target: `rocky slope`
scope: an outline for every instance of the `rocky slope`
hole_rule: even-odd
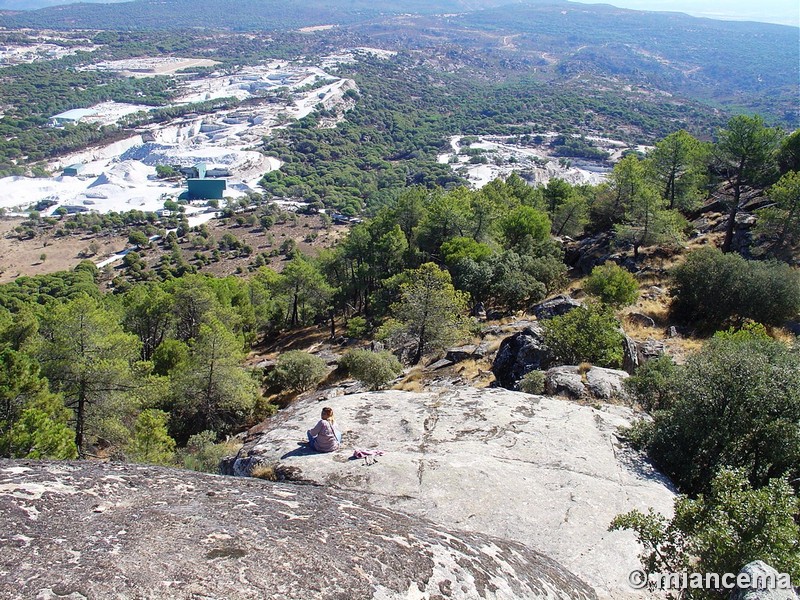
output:
[[[389,391],[329,397],[324,403],[333,407],[344,434],[343,449],[331,454],[310,453],[301,442],[318,419],[323,402],[302,399],[254,432],[236,459],[226,464],[228,472],[246,476],[258,464],[275,465],[279,477],[316,482],[337,489],[360,490],[382,506],[425,517],[447,527],[495,535],[522,543],[560,562],[596,589],[599,596],[614,598],[640,597],[627,585],[628,572],[639,567],[639,548],[630,532],[607,532],[610,521],[621,512],[652,507],[665,514],[671,513],[674,494],[668,482],[640,457],[625,449],[616,437],[617,427],[631,423],[631,411],[612,405],[583,406],[568,401],[502,390],[459,387],[421,393]],[[354,447],[386,450],[376,461],[351,459]]]
[[[373,506],[355,494],[343,491],[217,476],[147,466],[92,463],[55,463],[3,460],[0,469],[0,597],[11,599],[100,598],[170,599],[174,598],[382,600],[398,599],[596,599],[591,589],[556,563],[518,544],[475,533],[455,533],[426,521]]]

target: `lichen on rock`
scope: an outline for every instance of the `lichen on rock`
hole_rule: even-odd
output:
[[[594,591],[555,562],[518,544],[475,533],[456,533],[431,522],[372,505],[357,494],[315,486],[274,483],[250,478],[233,478],[151,466],[89,462],[1,461],[0,466],[0,545],[0,597],[11,599],[200,598],[299,600],[310,598],[336,600],[431,598],[487,599],[594,599]]]

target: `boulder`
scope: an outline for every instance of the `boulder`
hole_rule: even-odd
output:
[[[566,314],[572,310],[582,305],[582,303],[567,295],[560,295],[535,305],[532,309],[533,314],[541,321]]]
[[[498,336],[505,332],[504,328],[499,325],[491,325],[484,328],[481,333],[481,337],[489,337]]]
[[[756,196],[749,200],[748,200],[744,206],[744,208],[748,213],[752,213],[766,207],[774,206],[774,200],[767,196]]]
[[[629,376],[628,372],[593,366],[583,373],[577,366],[560,366],[547,370],[545,376],[545,389],[548,394],[566,396],[574,399],[581,398],[590,398],[600,400],[610,400],[624,395],[623,381]]]
[[[629,377],[628,373],[624,371],[598,367],[593,367],[585,373],[586,389],[591,396],[597,399],[609,400],[613,398],[624,396],[624,391],[623,384],[625,379]]]
[[[446,352],[445,359],[453,363],[457,363],[466,360],[474,358],[481,358],[485,356],[488,350],[488,344],[478,344],[476,345],[468,345],[450,348]]]
[[[643,298],[653,300],[663,297],[667,293],[664,289],[658,286],[653,285],[648,288],[642,295]]]
[[[650,317],[642,313],[637,312],[633,312],[626,315],[625,319],[632,324],[638,325],[640,326],[653,328],[656,326],[654,320]]]
[[[277,360],[264,359],[255,364],[254,367],[258,369],[263,369],[264,373],[268,373],[274,369],[277,363]]]
[[[755,215],[742,212],[739,212],[736,216],[735,222],[737,227],[748,229],[754,227],[757,221],[757,219]]]
[[[433,371],[441,369],[450,366],[454,364],[454,362],[446,359],[441,359],[433,362],[425,367],[425,371]]]
[[[630,374],[633,374],[640,365],[640,359],[636,341],[624,334],[623,343],[623,369]]]
[[[666,345],[661,341],[650,339],[648,339],[642,342],[636,342],[637,352],[639,357],[640,365],[652,359],[657,358],[664,354],[666,350]]]
[[[650,339],[640,342],[636,341],[625,335],[623,342],[623,369],[629,374],[633,374],[637,368],[649,360],[660,356],[664,354],[666,350],[666,345],[661,341]]]
[[[632,531],[607,531],[614,516],[635,509],[646,511],[650,507],[670,517],[675,496],[668,481],[650,466],[646,458],[623,445],[617,437],[618,428],[629,425],[636,417],[628,407],[598,404],[593,408],[562,399],[530,395],[501,389],[440,387],[421,393],[392,390],[344,396],[331,403],[344,434],[342,450],[329,454],[309,453],[296,443],[319,417],[319,404],[299,401],[279,412],[272,425],[244,446],[234,463],[255,459],[265,463],[297,468],[292,477],[326,486],[330,494],[337,495],[342,489],[358,490],[380,506],[427,518],[447,528],[487,534],[519,542],[559,562],[595,589],[599,597],[622,600],[645,597],[627,585],[628,572],[639,568],[640,548]],[[355,448],[380,449],[386,452],[377,461],[349,460]]]
[[[782,581],[778,572],[772,567],[762,561],[758,560],[745,565],[739,575],[746,574],[752,585],[745,587],[738,587],[730,594],[730,600],[798,600],[798,596],[790,582]]]
[[[323,360],[327,366],[337,366],[341,356],[333,351],[325,349],[314,353],[314,355]]]
[[[543,340],[543,329],[538,324],[532,324],[519,332],[506,338],[501,343],[492,365],[492,371],[499,386],[509,389],[517,389],[518,384],[524,375],[533,370],[544,370],[551,364],[552,357]]]
[[[575,399],[585,396],[587,392],[582,376],[577,366],[559,366],[547,370],[545,376],[545,390],[548,395],[563,395]]]
[[[592,589],[554,561],[520,544],[483,534],[457,532],[420,518],[379,507],[353,492],[243,478],[223,477],[142,465],[89,462],[4,461],[0,461],[0,512],[3,516],[0,596],[9,599],[165,598],[288,599],[315,598],[333,600],[398,600],[410,598],[541,599],[596,599]]]
[[[592,236],[586,237],[578,241],[565,244],[565,255],[564,260],[566,264],[583,274],[588,275],[595,266],[601,265],[611,259],[612,254],[611,250],[614,239],[612,234],[608,233],[602,233]]]

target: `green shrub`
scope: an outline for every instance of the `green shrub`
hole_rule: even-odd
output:
[[[377,328],[374,334],[374,339],[383,342],[388,342],[399,335],[403,331],[404,327],[402,323],[392,318],[384,320],[384,323]]]
[[[657,358],[647,361],[636,370],[633,376],[625,380],[624,385],[626,390],[634,401],[647,412],[669,408],[673,402],[674,384],[673,378],[678,374],[678,368],[670,356],[663,355]]]
[[[736,342],[746,342],[755,340],[768,341],[772,339],[763,325],[752,321],[748,321],[738,328],[732,327],[725,331],[720,331],[714,334],[714,338],[719,339],[730,340]]]
[[[92,279],[96,281],[100,273],[100,272],[96,265],[92,261],[87,259],[88,260],[82,260],[73,270],[77,272],[86,272],[91,275]]]
[[[785,264],[772,261],[763,262],[746,260],[737,254],[725,254],[713,248],[704,248],[689,254],[685,262],[672,271],[674,300],[672,310],[675,317],[684,321],[696,323],[707,329],[718,329],[728,321],[738,322],[748,319],[765,324],[780,325],[800,312],[800,272]]]
[[[544,322],[544,342],[559,362],[574,365],[584,362],[603,367],[619,368],[623,358],[623,337],[620,326],[611,309],[602,305],[590,305],[576,308],[562,316],[556,317]]]
[[[344,355],[339,363],[340,367],[346,370],[353,377],[362,382],[371,389],[379,389],[383,387],[402,373],[402,366],[396,357],[388,351],[374,352],[366,350],[351,350]]]
[[[320,358],[302,351],[290,351],[280,355],[277,360],[275,368],[270,374],[271,383],[292,391],[300,392],[308,390],[314,387],[325,377],[327,370],[325,362]]]
[[[545,373],[541,371],[535,370],[526,374],[519,382],[519,388],[522,392],[534,395],[539,395],[543,393],[545,388]]]
[[[346,331],[347,336],[351,338],[362,338],[367,334],[368,326],[366,319],[364,317],[356,316],[348,320]]]
[[[147,246],[149,243],[149,239],[146,233],[142,231],[138,230],[134,230],[129,233],[128,240],[129,244],[141,246]]]
[[[594,268],[585,285],[585,289],[588,294],[595,296],[602,302],[617,308],[635,303],[638,297],[638,284],[635,278],[631,273],[614,263],[608,262],[603,265]]]
[[[211,473],[219,473],[220,464],[223,458],[236,454],[239,446],[228,442],[216,443],[217,435],[212,431],[207,430],[190,437],[185,448],[179,451],[180,461],[184,468],[196,471]]]
[[[75,433],[67,424],[71,412],[64,407],[62,397],[43,391],[20,407],[21,411],[18,418],[8,421],[0,420],[0,424],[6,431],[0,430],[0,456],[15,458],[44,459],[74,459],[79,455],[74,441]],[[3,416],[9,417],[9,405],[7,392],[13,391],[6,386],[4,402],[6,405]],[[25,394],[17,394],[17,400],[24,398]],[[3,358],[9,358],[8,350],[3,353]],[[23,392],[19,388],[15,391]]]
[[[133,461],[160,465],[174,464],[174,458],[175,441],[170,437],[167,429],[168,413],[155,409],[146,409],[139,414],[134,425],[134,436],[127,448],[127,454]]]
[[[705,491],[716,473],[723,467],[742,469],[754,486],[765,485],[770,478],[789,476],[794,481],[800,474],[800,354],[778,341],[751,336],[725,334],[711,339],[701,351],[689,357],[685,366],[677,367],[661,390],[669,399],[668,408],[654,413],[654,420],[646,446],[652,461],[683,490],[692,494]]]
[[[800,577],[800,546],[797,541],[800,531],[796,519],[800,506],[800,502],[787,481],[776,477],[759,489],[754,489],[742,472],[725,469],[714,478],[707,493],[692,499],[681,495],[675,500],[674,517],[669,521],[662,515],[651,510],[647,514],[637,510],[615,517],[609,530],[631,529],[645,550],[640,557],[645,571],[649,574],[677,573],[689,575],[693,573],[737,573],[747,564],[755,560],[765,561],[780,573],[787,573],[794,578]],[[679,596],[688,600],[710,600],[724,597],[718,590],[687,589]]]

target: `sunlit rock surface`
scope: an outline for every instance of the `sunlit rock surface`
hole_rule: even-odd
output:
[[[320,402],[302,399],[254,431],[237,459],[225,465],[229,472],[244,475],[256,464],[278,464],[279,476],[323,484],[331,488],[363,491],[382,506],[425,517],[446,527],[485,533],[517,541],[558,561],[594,588],[600,597],[635,598],[642,594],[628,587],[628,572],[639,567],[639,547],[631,532],[607,532],[610,522],[619,513],[652,507],[669,516],[675,496],[668,481],[640,456],[626,448],[617,437],[618,427],[630,424],[634,413],[625,407],[597,404],[595,408],[560,399],[534,396],[501,389],[478,389],[458,386],[425,393],[389,391],[338,396]],[[323,403],[332,407],[344,434],[343,449],[331,454],[312,454],[300,442],[305,439],[305,431],[317,422]],[[350,460],[355,447],[387,451],[376,459]]]

